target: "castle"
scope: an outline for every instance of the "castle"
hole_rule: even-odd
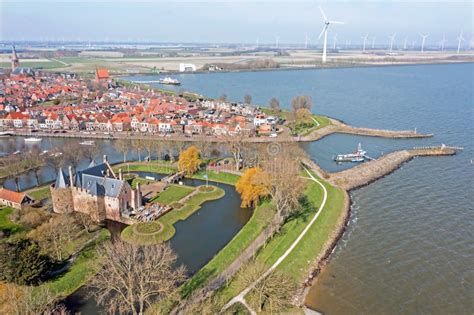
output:
[[[122,214],[130,209],[137,209],[142,206],[142,197],[139,183],[134,191],[127,181],[123,179],[121,170],[120,169],[118,179],[107,160],[106,155],[102,164],[97,164],[93,160],[87,169],[79,171],[74,175],[71,166],[67,175],[60,167],[56,180],[50,187],[54,212],[59,213],[70,213],[75,211],[87,214],[95,221],[100,222],[107,219],[122,222],[123,218]]]

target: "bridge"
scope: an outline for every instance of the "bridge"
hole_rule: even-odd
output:
[[[167,184],[175,183],[184,178],[185,176],[185,172],[183,171],[179,172],[176,173],[172,174],[171,174],[161,179],[161,181]]]

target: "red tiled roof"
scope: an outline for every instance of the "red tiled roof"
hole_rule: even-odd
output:
[[[109,77],[109,73],[107,69],[103,68],[98,68],[96,71],[96,77],[99,79],[108,79]]]
[[[0,199],[2,199],[10,201],[16,203],[21,203],[23,200],[26,194],[13,191],[7,189],[1,188],[0,191]]]

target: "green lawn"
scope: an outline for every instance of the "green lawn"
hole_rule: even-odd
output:
[[[0,231],[1,231],[9,235],[9,234],[13,234],[17,232],[19,232],[23,230],[22,226],[13,222],[9,219],[9,215],[13,213],[16,210],[10,207],[4,207],[0,209]]]
[[[246,224],[222,250],[210,261],[202,268],[188,281],[182,286],[181,292],[182,296],[186,296],[193,292],[196,289],[203,286],[207,281],[221,272],[237,258],[241,254],[242,250],[249,246],[251,243],[261,232],[268,224],[274,215],[275,211],[273,206],[268,202],[264,202],[255,209],[253,214],[249,221]]]
[[[110,234],[107,229],[103,229],[99,232],[100,234],[98,239],[87,246],[78,256],[67,272],[50,281],[43,283],[42,286],[48,287],[50,291],[58,297],[65,297],[71,294],[83,285],[87,283],[88,279],[94,275],[95,268],[100,263],[97,259],[97,246],[110,239]]]
[[[313,225],[290,254],[277,268],[279,270],[291,277],[299,284],[303,281],[316,257],[321,253],[324,245],[335,230],[339,219],[344,211],[344,196],[345,192],[326,183],[324,185],[328,191],[328,198],[324,210]],[[310,180],[306,189],[305,194],[307,198],[307,204],[302,212],[297,216],[285,223],[280,232],[272,238],[264,248],[257,254],[256,259],[263,262],[269,267],[283,254],[303,230],[317,211],[321,203],[323,195],[322,188],[316,183]],[[239,293],[235,283],[231,282],[229,286],[222,289],[220,293],[227,300]]]
[[[220,172],[218,173],[212,170],[207,172],[208,177],[209,181],[219,182],[222,183],[226,184],[233,185],[237,182],[240,177],[239,175],[224,172]],[[203,170],[196,173],[191,177],[197,179],[205,180],[204,176],[205,176],[207,171]]]
[[[164,226],[161,232],[150,236],[148,235],[139,235],[133,232],[133,226],[129,226],[122,231],[121,235],[122,239],[128,242],[143,245],[147,245],[159,243],[166,241],[172,238],[175,233],[174,223],[180,220],[185,220],[200,208],[203,203],[210,200],[215,200],[223,197],[225,193],[223,189],[217,187],[211,192],[199,192],[191,197],[180,209],[176,209],[169,212],[157,220],[159,222]]]
[[[174,185],[174,184],[169,186],[162,192],[156,197],[153,198],[149,201],[153,202],[157,202],[161,204],[169,205],[180,200],[195,190],[195,188],[194,187],[179,185]]]
[[[176,172],[177,167],[171,163],[163,161],[153,161],[149,162],[136,162],[122,163],[114,165],[113,168],[114,172],[118,173],[118,171],[121,167],[123,173],[126,174],[128,171],[133,172],[141,171],[146,172],[153,172],[165,174],[170,174]]]
[[[45,61],[21,60],[21,66],[24,67],[34,68],[43,69],[51,69],[64,67],[66,66],[60,63],[61,62],[53,61]],[[0,62],[0,68],[9,68],[11,67],[11,63],[7,62]]]
[[[27,194],[35,200],[41,200],[47,198],[49,198],[51,194],[50,191],[50,186],[48,183],[48,185],[38,188],[36,188],[32,190],[26,191]]]

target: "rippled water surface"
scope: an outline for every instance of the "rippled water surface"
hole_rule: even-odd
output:
[[[296,94],[309,94],[314,100],[314,111],[335,117],[356,126],[392,129],[408,129],[435,134],[434,138],[419,140],[394,140],[343,135],[333,135],[315,143],[305,144],[305,148],[322,167],[332,172],[353,166],[353,164],[337,165],[330,160],[334,154],[351,152],[360,141],[372,158],[394,150],[421,145],[446,144],[463,146],[465,150],[455,157],[416,158],[392,174],[367,187],[352,192],[353,207],[348,230],[308,296],[306,305],[328,314],[399,314],[403,313],[472,314],[474,307],[474,166],[471,161],[474,157],[474,64],[459,64],[369,68],[181,75],[176,77],[184,84],[179,89],[196,91],[202,94],[217,97],[224,93],[232,100],[242,100],[245,94],[251,94],[256,103],[267,104],[271,97],[277,97],[285,108]]]

